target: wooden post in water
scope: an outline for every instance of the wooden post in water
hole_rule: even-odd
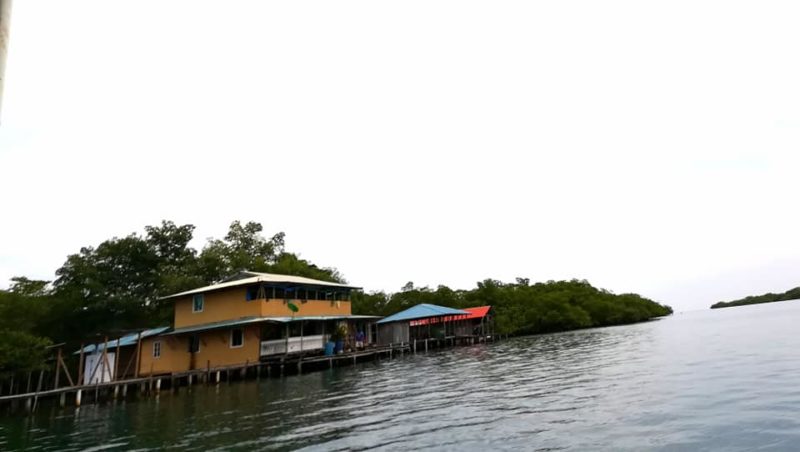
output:
[[[60,367],[62,356],[62,351],[61,347],[59,347],[57,353],[57,357],[55,365],[55,366],[54,389],[58,389],[59,385]]]
[[[78,371],[78,379],[77,384],[79,385],[83,385],[84,383],[83,379],[84,367],[84,343],[82,342],[80,348],[79,366]]]
[[[115,362],[114,369],[112,377],[112,380],[115,381],[119,378],[119,372],[120,350],[120,338],[118,338],[117,341],[115,352]]]
[[[34,412],[36,408],[38,400],[38,395],[42,388],[43,379],[44,375],[44,370],[41,370],[40,373],[38,381],[36,390],[36,394],[33,400],[32,412]]]
[[[134,378],[139,378],[139,372],[141,357],[141,338],[142,334],[140,330],[137,336],[136,358],[135,365],[134,374]]]
[[[289,328],[289,324],[288,321],[285,325],[285,351],[284,356],[288,355],[289,349],[288,351],[289,333],[290,335]]]
[[[104,345],[102,359],[102,368],[99,381],[102,382],[104,381],[105,373],[107,370],[110,377],[111,371],[107,353],[108,347],[108,336],[104,336]]]

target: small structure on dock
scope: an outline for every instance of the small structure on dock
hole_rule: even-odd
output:
[[[469,314],[465,311],[431,304],[419,304],[412,307],[377,321],[378,344],[408,343],[416,339],[425,339],[439,337],[443,338],[447,336],[447,325],[441,320],[451,316],[463,316]],[[425,328],[420,328],[422,320],[427,320]],[[435,323],[436,327],[431,326]]]
[[[168,332],[171,328],[167,326],[143,331],[126,335],[117,339],[87,346],[74,353],[81,355],[82,368],[78,370],[80,384],[88,385],[135,377],[136,371],[139,365],[141,351],[139,345],[141,340]]]
[[[494,309],[490,306],[482,306],[480,307],[464,308],[466,315],[453,315],[441,317],[433,317],[410,321],[408,325],[412,328],[412,332],[421,330],[424,334],[424,326],[441,324],[439,331],[445,332],[444,337],[462,337],[477,336],[484,337],[494,335]],[[414,327],[423,327],[415,330]],[[443,338],[440,335],[435,337]]]

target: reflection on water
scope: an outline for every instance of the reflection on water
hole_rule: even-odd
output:
[[[800,303],[773,304],[684,314],[644,324],[514,339],[494,344],[458,348],[281,379],[242,382],[216,387],[195,386],[191,391],[121,403],[62,410],[55,408],[42,410],[33,418],[0,418],[0,449],[63,450],[142,450],[171,448],[183,450],[323,449],[327,450],[390,449],[440,449],[609,450],[751,450],[755,448],[791,449],[800,444],[800,385],[800,338],[794,325],[800,317]]]

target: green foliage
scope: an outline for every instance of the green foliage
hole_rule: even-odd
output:
[[[47,281],[36,281],[23,277],[14,277],[9,291],[0,293],[0,329],[3,319],[20,319],[9,322],[8,329],[47,337],[56,342],[68,342],[70,347],[103,334],[114,335],[136,329],[169,324],[173,315],[172,302],[160,300],[164,296],[215,282],[242,270],[250,270],[295,275],[336,282],[345,282],[336,269],[319,267],[286,251],[284,234],[280,232],[267,239],[262,236],[263,226],[258,223],[233,221],[224,239],[210,239],[201,252],[190,246],[195,227],[189,224],[178,225],[170,221],[162,221],[160,225],[146,226],[144,235],[134,233],[122,238],[114,237],[95,246],[82,247],[77,253],[68,256],[65,262],[56,272],[57,278],[51,286]]]
[[[435,290],[428,288],[415,288],[412,283],[406,284],[400,292],[389,295],[384,293],[356,294],[352,298],[354,314],[387,316],[420,303],[428,303],[455,308],[462,308],[491,305],[495,308],[496,324],[499,334],[532,334],[561,331],[582,328],[633,323],[671,314],[672,308],[634,294],[616,295],[594,287],[585,281],[552,281],[530,285],[529,279],[517,278],[516,283],[506,284],[496,280],[488,279],[478,283],[476,289],[455,291],[445,286],[440,286]]]
[[[6,377],[17,372],[23,372],[44,369],[46,359],[49,354],[46,347],[51,344],[51,340],[20,331],[0,330],[0,377]]]
[[[46,296],[41,288],[31,291],[20,289],[19,278],[15,278],[16,283],[12,287],[12,291],[0,291],[0,377],[4,377],[16,371],[26,371],[37,370],[44,366],[47,353],[45,347],[52,342],[43,336],[47,334],[46,326],[42,322],[48,312],[50,297]],[[31,287],[25,282],[24,287]]]
[[[784,301],[796,300],[800,299],[800,287],[796,287],[785,292],[777,294],[771,293],[755,296],[750,296],[740,299],[727,302],[721,301],[712,305],[711,309],[739,306],[746,305],[765,303]]]
[[[330,336],[329,341],[336,342],[344,340],[347,336],[348,333],[346,325],[340,323],[333,331]]]

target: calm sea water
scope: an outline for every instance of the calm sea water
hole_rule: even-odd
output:
[[[513,339],[494,344],[457,348],[287,378],[226,384],[122,403],[68,409],[46,408],[33,418],[0,418],[0,449],[61,450],[242,450],[265,449],[351,450],[367,449],[508,450],[800,450],[800,303],[788,302],[681,314],[645,324]]]

